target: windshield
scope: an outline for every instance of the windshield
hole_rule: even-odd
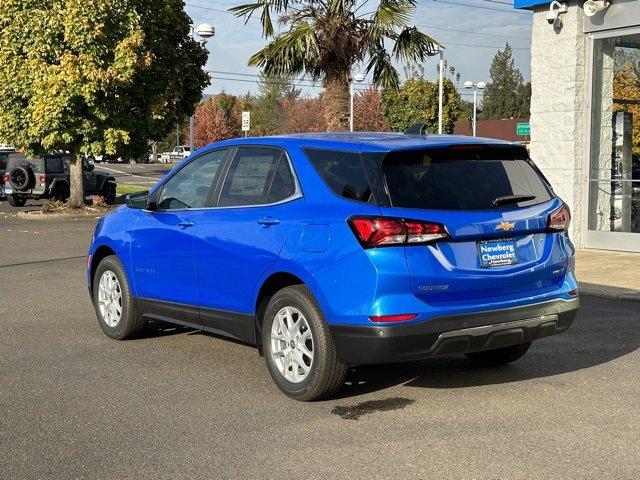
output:
[[[400,152],[395,152],[387,156],[383,163],[383,171],[392,205],[396,207],[444,210],[488,210],[493,209],[523,207],[545,202],[553,198],[552,192],[534,166],[526,157],[526,151],[521,148],[459,146],[459,148],[435,149]]]

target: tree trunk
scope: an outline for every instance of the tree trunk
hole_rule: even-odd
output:
[[[326,78],[324,84],[325,89],[323,95],[323,101],[327,126],[328,131],[345,131],[349,130],[350,109],[350,91],[348,75],[338,75],[340,76]]]
[[[71,153],[70,178],[70,196],[68,204],[76,208],[84,208],[84,166],[83,157],[77,153]]]

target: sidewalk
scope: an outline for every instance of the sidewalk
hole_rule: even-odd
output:
[[[623,252],[581,249],[576,252],[576,272],[579,283],[580,292],[589,295],[625,300],[640,301],[640,254]]]

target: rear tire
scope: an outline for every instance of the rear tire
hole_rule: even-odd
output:
[[[268,369],[275,383],[284,394],[299,401],[309,401],[321,399],[335,394],[342,386],[348,372],[348,366],[343,364],[338,360],[331,334],[317,302],[307,287],[303,285],[295,285],[280,290],[271,298],[266,308],[262,325],[262,347]],[[280,324],[281,318],[285,325]]]
[[[10,205],[14,207],[21,207],[25,205],[27,200],[25,197],[13,195],[7,195],[7,200]]]
[[[492,367],[504,365],[516,361],[525,355],[531,346],[531,342],[498,349],[471,353],[466,354],[466,357],[474,364],[485,367]]]
[[[142,331],[145,322],[135,306],[128,281],[122,264],[116,256],[112,255],[102,259],[96,269],[93,281],[93,301],[100,327],[107,336],[117,340],[124,340],[135,337]]]

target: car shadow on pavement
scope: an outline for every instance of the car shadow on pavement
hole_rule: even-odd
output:
[[[136,339],[141,340],[176,335],[187,333],[194,331],[193,329],[179,325],[155,320],[147,320],[141,333],[137,337]]]
[[[461,388],[515,382],[558,375],[588,368],[609,362],[640,349],[640,314],[632,313],[639,303],[619,302],[583,297],[581,309],[575,322],[567,332],[535,342],[530,350],[522,359],[509,365],[492,368],[477,368],[463,356],[438,357],[422,361],[391,365],[363,366],[351,369],[344,387],[336,398],[353,397],[399,385],[412,387],[442,389]]]

